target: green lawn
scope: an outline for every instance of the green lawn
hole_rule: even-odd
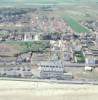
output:
[[[90,31],[81,25],[80,25],[78,21],[75,20],[71,17],[66,15],[63,17],[64,19],[75,32],[82,33],[89,33]]]
[[[82,52],[78,53],[75,53],[75,57],[77,58],[77,62],[80,63],[84,63],[85,62],[85,58]]]

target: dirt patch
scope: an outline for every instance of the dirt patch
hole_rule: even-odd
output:
[[[18,53],[19,53],[19,52],[15,46],[13,46],[5,44],[0,44],[0,56],[13,56]]]

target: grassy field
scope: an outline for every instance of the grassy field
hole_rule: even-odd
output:
[[[14,53],[19,53],[17,54],[22,53],[23,53],[27,52],[32,51],[36,52],[46,50],[50,45],[48,41],[44,42],[43,41],[39,42],[25,41],[27,42],[17,41],[12,41],[14,42],[10,41],[6,41],[8,42],[4,42],[0,44],[0,46],[2,49],[3,51],[3,47],[5,51],[5,48],[9,50],[10,54],[13,50],[17,50],[18,51]],[[11,48],[12,48],[13,49],[11,49]],[[5,52],[6,54],[6,51]],[[10,51],[11,50],[11,52]]]
[[[75,20],[71,17],[66,15],[63,17],[64,19],[70,26],[75,32],[82,33],[89,33],[90,31],[81,25],[80,25],[78,21]]]
[[[90,4],[95,3],[98,1],[96,0],[0,0],[1,7],[6,5],[6,7],[9,6],[18,6],[18,8],[21,4],[23,7],[23,5],[27,6],[25,5],[36,5],[47,4],[47,5],[52,4],[58,4],[59,6],[59,4],[63,5],[67,5],[72,4],[70,5],[75,4],[79,4],[83,3],[86,4],[84,3],[88,4],[89,3]],[[36,3],[37,3],[38,4],[36,4]]]

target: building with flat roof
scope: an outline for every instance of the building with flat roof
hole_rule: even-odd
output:
[[[65,69],[62,63],[57,61],[53,62],[55,61],[49,61],[47,62],[41,62],[39,66],[40,78],[45,79],[56,79],[61,80],[72,79],[72,74],[71,73],[67,73],[66,74]]]

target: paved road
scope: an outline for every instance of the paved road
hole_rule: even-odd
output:
[[[84,67],[85,65],[85,63],[64,63],[64,66],[67,67]],[[89,66],[96,66],[97,68],[98,64],[89,64]]]
[[[47,79],[32,79],[18,78],[5,78],[1,77],[0,80],[4,80],[17,81],[21,81],[34,82],[39,82],[52,83],[65,84],[85,84],[98,85],[98,81],[94,80],[62,80],[50,79],[51,80]]]
[[[84,67],[85,65],[85,63],[69,63],[71,62],[67,63],[69,62],[64,62],[64,66],[67,67]],[[16,64],[16,63],[15,61],[10,61],[4,62],[6,61],[0,61],[0,64],[9,64],[7,65],[12,64]],[[42,61],[38,61],[34,60],[36,61],[32,61],[32,64],[37,64],[41,62],[44,62]],[[91,66],[98,67],[98,64],[89,64],[89,66]],[[24,64],[26,63],[16,62],[18,63],[20,64]],[[56,61],[55,60],[55,62],[56,62]]]

